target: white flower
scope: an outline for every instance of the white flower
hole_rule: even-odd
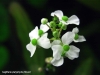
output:
[[[35,29],[30,32],[29,35],[31,42],[27,45],[26,46],[27,50],[29,50],[31,54],[30,58],[31,57],[32,57],[35,52],[36,48],[37,44],[38,45],[46,49],[50,48],[51,47],[50,40],[47,38],[48,34],[49,33],[45,33],[40,37],[38,34],[38,27],[36,25]]]
[[[65,56],[72,60],[75,58],[78,58],[80,50],[80,49],[72,45],[69,46],[69,45],[73,40],[74,35],[75,36],[73,32],[67,32],[62,36],[61,41],[59,40],[54,40],[52,43],[53,57],[53,61],[52,59],[51,64],[53,64],[55,66],[61,66],[63,64],[64,60],[64,59],[62,55],[62,54],[64,51],[64,46],[68,47],[65,49],[69,49],[65,51],[65,55],[64,56]],[[62,40],[62,44],[61,42]]]
[[[64,23],[66,25],[70,24],[74,24],[79,25],[80,22],[78,17],[76,15],[72,15],[71,18],[70,16],[66,22],[62,20],[63,15],[64,16],[62,11],[61,10],[57,10],[53,12],[52,11],[51,16],[57,16],[59,18],[60,22]]]
[[[83,37],[85,36],[79,35],[78,34],[79,30],[76,26],[75,29],[74,27],[72,31],[75,35],[74,40],[74,42],[82,42],[87,40]]]

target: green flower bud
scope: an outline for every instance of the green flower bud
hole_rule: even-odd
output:
[[[56,39],[58,37],[58,33],[59,32],[55,31],[54,30],[53,35]]]
[[[76,33],[74,38],[76,41],[79,37],[78,33],[77,35]]]
[[[33,45],[37,45],[37,39],[32,39],[32,41],[31,41]]]
[[[53,21],[50,22],[50,27],[56,27],[56,23]]]
[[[64,30],[68,29],[67,28],[67,25],[64,25],[63,23],[62,28]]]
[[[63,48],[64,51],[68,51],[70,48],[70,46],[68,45],[64,45]]]
[[[47,24],[48,23],[48,19],[44,18],[42,18],[41,21],[42,24]]]
[[[53,21],[58,21],[59,20],[57,16],[54,16],[53,19]]]
[[[62,19],[63,21],[67,21],[68,19],[68,17],[67,16],[63,16]]]
[[[40,36],[42,36],[43,32],[44,34],[43,30],[38,30],[39,37]]]
[[[60,27],[61,29],[62,23],[61,21],[58,25],[58,27]]]

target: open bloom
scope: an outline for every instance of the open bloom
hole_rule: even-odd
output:
[[[63,15],[63,12],[61,10],[57,10],[51,13],[51,16],[57,16],[60,22],[62,22],[63,24],[68,25],[68,24],[76,24],[76,25],[79,25],[80,22],[79,19],[76,15],[73,15],[72,16],[68,18],[66,16]],[[65,19],[63,20],[63,19]],[[64,21],[65,20],[65,21]]]
[[[82,42],[87,40],[83,37],[85,36],[79,35],[78,34],[79,30],[76,26],[75,29],[74,27],[72,31],[75,35],[74,40],[74,42]]]
[[[65,56],[72,60],[76,58],[78,58],[79,55],[80,49],[72,45],[69,46],[70,43],[73,41],[74,33],[73,32],[67,32],[62,36],[61,41],[60,40],[55,40],[52,42],[52,47],[51,47],[53,51],[53,58],[51,62],[51,64],[53,64],[54,66],[61,66],[63,63],[64,62],[64,58]],[[61,42],[62,41],[62,42]]]
[[[36,25],[35,29],[30,32],[29,35],[31,42],[27,45],[26,46],[27,50],[30,51],[31,55],[31,58],[35,52],[36,48],[37,44],[38,45],[46,49],[47,49],[51,47],[50,40],[47,38],[48,34],[49,33],[44,33],[44,34],[40,36],[42,37],[39,36],[38,31],[39,31],[37,26]]]

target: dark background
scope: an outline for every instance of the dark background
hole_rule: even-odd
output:
[[[4,71],[32,71],[32,73],[30,74],[22,74],[25,75],[41,75],[45,73],[45,75],[62,75],[60,74],[67,75],[99,75],[100,73],[100,46],[99,48],[100,38],[99,34],[100,30],[100,1],[98,0],[0,0],[0,69],[1,73],[0,75],[5,75],[1,72]],[[45,69],[45,65],[46,65],[44,61],[46,57],[48,57],[52,56],[52,52],[51,50],[37,49],[33,57],[31,59],[29,51],[27,51],[26,46],[29,42],[29,37],[28,35],[31,30],[36,26],[40,26],[41,22],[41,18],[48,18],[50,22],[50,20],[53,18],[50,16],[51,12],[55,11],[56,10],[62,10],[64,14],[68,16],[69,17],[72,15],[76,15],[78,16],[80,20],[80,24],[78,27],[80,31],[79,33],[80,35],[84,35],[87,41],[86,42],[78,43],[71,43],[73,44],[79,48],[81,49],[79,58],[72,61],[67,58],[65,58],[65,61],[63,65],[59,67],[56,67],[56,71],[54,72],[50,71],[46,72]],[[68,30],[72,30],[72,28],[76,27],[76,25],[69,25],[68,28]],[[38,71],[38,69],[40,66],[43,70],[42,73]],[[65,33],[66,31],[62,32]],[[51,35],[50,33],[49,36]]]

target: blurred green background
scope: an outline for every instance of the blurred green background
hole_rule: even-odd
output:
[[[99,47],[100,39],[100,0],[0,0],[0,75],[4,75],[5,74],[1,72],[4,71],[30,71],[32,72],[27,74],[23,73],[18,75],[100,75],[100,45]],[[76,46],[81,49],[79,58],[72,61],[67,58],[66,58],[64,63],[62,66],[54,68],[57,70],[54,73],[51,69],[47,71],[45,67],[46,65],[44,59],[45,61],[45,57],[49,57],[52,56],[52,50],[45,50],[41,48],[37,48],[37,49],[33,57],[31,59],[30,57],[30,53],[26,48],[26,46],[29,42],[29,32],[36,26],[40,26],[40,22],[41,18],[48,18],[49,20],[49,22],[52,18],[50,15],[51,11],[52,12],[56,10],[62,10],[66,16],[67,15],[69,17],[74,14],[78,16],[80,19],[80,24],[78,27],[80,30],[79,34],[82,35],[84,35],[87,41],[82,43],[72,43]],[[71,29],[75,27],[75,25],[69,25],[68,28],[68,30],[73,30]],[[42,67],[42,71],[41,72],[37,69]],[[65,33],[66,31],[62,32]],[[49,36],[51,35],[50,33]]]

